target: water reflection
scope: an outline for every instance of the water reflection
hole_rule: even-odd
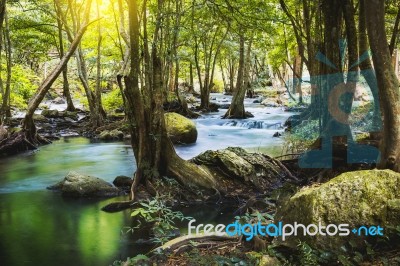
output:
[[[134,243],[128,236],[119,234],[122,227],[130,225],[131,221],[129,212],[123,212],[115,214],[109,214],[99,211],[100,207],[110,201],[78,200],[67,200],[56,194],[43,191],[39,192],[0,194],[0,260],[3,265],[109,265],[118,257],[125,258],[132,255],[135,251],[130,249]],[[130,248],[125,242],[131,242]],[[134,247],[140,250],[140,245]]]

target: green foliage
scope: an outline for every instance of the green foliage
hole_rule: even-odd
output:
[[[28,101],[33,95],[36,91],[38,87],[40,79],[32,70],[21,65],[17,64],[12,67],[11,86],[11,105],[16,107],[20,109],[26,109]],[[5,80],[4,72],[3,74],[2,79]]]
[[[115,89],[110,92],[106,94],[103,94],[102,100],[103,106],[107,112],[109,112],[121,107],[122,105],[123,107],[123,101],[122,97],[121,92],[119,89]]]
[[[298,245],[301,255],[300,256],[300,261],[301,265],[307,265],[311,266],[315,265],[319,265],[319,262],[318,257],[316,253],[308,244],[304,242],[300,242]]]
[[[256,223],[258,222],[265,223],[274,219],[274,216],[268,212],[262,213],[258,211],[256,211],[251,213],[247,212],[244,215],[240,216],[235,216],[235,220],[238,220],[241,224],[252,223]]]
[[[138,207],[131,213],[131,217],[137,218],[138,224],[138,228],[142,227],[143,223],[152,225],[152,232],[154,236],[152,240],[157,243],[165,243],[170,237],[173,230],[178,229],[175,225],[175,220],[183,221],[192,219],[192,217],[188,217],[184,216],[182,212],[178,211],[174,211],[166,205],[164,198],[158,196],[153,199],[145,201],[140,203],[140,207]]]
[[[214,86],[212,86],[211,91],[213,93],[223,93],[224,91],[224,86],[223,81],[219,80],[214,80],[213,82]]]
[[[115,261],[113,262],[112,266],[121,266],[140,265],[151,265],[150,262],[150,258],[145,255],[141,254],[140,254],[132,258],[130,258],[128,257],[126,261],[119,261],[121,260]]]
[[[170,92],[170,90],[167,95],[167,100],[168,102],[172,102],[178,99],[177,98],[177,97],[175,93],[174,92]]]

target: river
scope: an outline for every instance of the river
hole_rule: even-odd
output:
[[[135,164],[132,150],[128,143],[120,142],[106,143],[94,142],[82,137],[64,138],[49,145],[42,147],[37,151],[2,159],[0,161],[0,265],[60,265],[110,265],[116,260],[125,259],[150,250],[151,246],[138,243],[142,233],[128,234],[121,232],[132,224],[129,211],[111,214],[99,211],[100,208],[118,199],[67,199],[45,188],[59,181],[71,170],[99,177],[111,182],[118,175],[132,176],[135,169]],[[179,155],[187,159],[209,149],[219,149],[231,146],[241,146],[250,151],[261,151],[273,155],[280,155],[282,144],[282,139],[271,137],[275,132],[283,130],[279,127],[290,115],[279,108],[264,108],[250,99],[246,99],[246,110],[252,112],[256,117],[244,121],[219,119],[226,109],[216,113],[208,114],[195,121],[198,129],[198,140],[196,144],[176,147]],[[212,222],[227,221],[234,218],[225,216],[226,211],[218,206],[181,209],[187,215],[193,216],[199,222]],[[221,103],[230,102],[231,97],[214,94],[215,101]]]

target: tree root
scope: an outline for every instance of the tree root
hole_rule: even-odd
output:
[[[114,202],[107,205],[101,208],[101,210],[109,213],[113,213],[125,210],[130,208],[134,205],[135,201],[134,200],[130,200],[128,201],[124,201]]]
[[[0,155],[12,155],[16,154],[30,150],[36,150],[40,144],[41,145],[49,144],[52,143],[48,140],[36,134],[34,137],[28,137],[26,133],[24,131],[20,131],[20,132],[15,133],[8,137],[4,139],[0,142]]]
[[[160,253],[173,253],[176,255],[181,253],[189,248],[194,247],[201,247],[221,244],[221,242],[236,240],[234,243],[240,243],[242,237],[236,236],[230,236],[226,234],[220,235],[214,233],[210,234],[199,233],[201,234],[189,235],[175,238],[150,252],[155,254]],[[222,243],[223,245],[227,245],[227,243]],[[196,242],[195,246],[192,242]],[[231,244],[231,242],[228,243]]]

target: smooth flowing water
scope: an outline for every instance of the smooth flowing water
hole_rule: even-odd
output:
[[[65,138],[50,145],[42,147],[36,152],[0,159],[0,265],[110,265],[116,260],[125,259],[147,251],[152,247],[137,242],[142,236],[140,231],[133,234],[121,234],[124,228],[131,226],[130,211],[110,214],[99,211],[101,207],[119,199],[68,199],[45,188],[59,181],[71,170],[100,177],[110,182],[118,175],[132,176],[135,169],[134,157],[130,145],[122,142],[110,143],[96,143],[84,138],[77,138]],[[249,100],[246,103],[246,109],[254,114],[255,118],[243,121],[219,119],[225,110],[204,116],[196,121],[199,134],[197,144],[177,147],[178,154],[185,158],[190,158],[209,149],[218,149],[230,146],[240,146],[253,151],[262,151],[274,155],[279,154],[282,141],[271,136],[277,131],[281,131],[279,125],[290,115],[279,109],[263,108]],[[226,211],[216,206],[199,207],[183,209],[184,213],[195,218],[199,222],[212,222],[227,221],[234,218],[225,216]],[[219,102],[230,101],[230,97],[214,95]]]

